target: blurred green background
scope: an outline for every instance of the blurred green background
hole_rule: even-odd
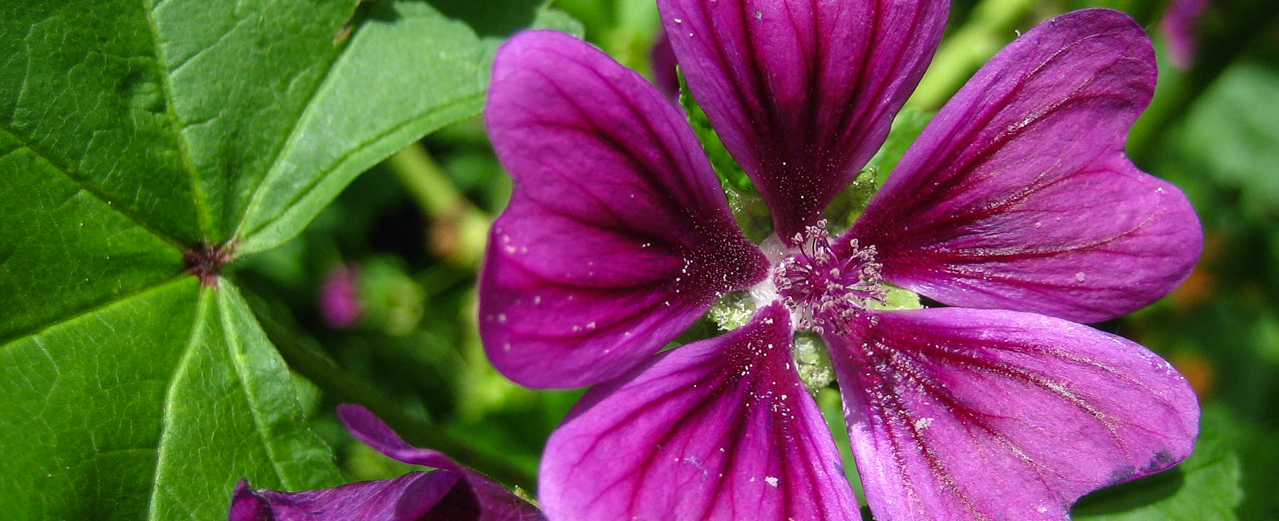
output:
[[[404,469],[347,438],[332,413],[335,403],[365,402],[411,439],[451,451],[461,461],[528,487],[543,443],[581,391],[531,391],[509,383],[487,364],[475,328],[475,283],[489,220],[500,212],[510,192],[510,180],[494,157],[480,121],[471,119],[439,131],[358,178],[301,236],[282,248],[245,260],[235,275],[260,298],[255,303],[271,335],[309,393],[316,426],[335,448],[350,479],[370,479],[401,473]],[[1197,209],[1206,231],[1205,251],[1194,274],[1178,291],[1147,309],[1097,327],[1132,338],[1170,359],[1193,383],[1205,408],[1205,438],[1211,438],[1203,490],[1224,517],[1232,509],[1239,519],[1279,519],[1279,381],[1279,99],[1279,4],[1273,0],[1213,0],[1192,24],[1199,54],[1187,68],[1174,67],[1167,59],[1170,37],[1160,26],[1170,2],[1159,0],[955,0],[947,39],[911,106],[925,113],[938,107],[991,53],[1039,21],[1072,9],[1102,6],[1126,10],[1148,28],[1161,54],[1161,76],[1157,98],[1132,133],[1128,152],[1141,167],[1184,188]],[[659,25],[653,0],[557,0],[551,5],[581,22],[586,38],[632,68],[651,75],[648,53]],[[444,14],[467,21],[480,35],[501,37],[530,24],[543,5],[539,0],[431,0]],[[1114,501],[1153,502],[1177,495],[1177,488],[1194,481],[1187,475],[1158,478],[1092,500],[1090,514],[1119,516]],[[322,311],[326,299],[349,307]],[[308,354],[325,353],[336,365]]]

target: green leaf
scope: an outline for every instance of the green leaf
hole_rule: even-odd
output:
[[[585,27],[582,23],[563,11],[552,7],[547,3],[536,12],[536,16],[531,26],[534,29],[544,29],[555,30],[573,35],[580,39],[585,37]]]
[[[189,507],[190,498],[219,498],[229,491],[227,477],[210,475],[191,480],[191,469],[254,468],[254,486],[288,490],[312,489],[337,485],[341,481],[327,447],[305,423],[303,411],[283,360],[271,345],[236,288],[224,280],[216,290],[206,289],[200,293],[190,338],[171,377],[166,398],[166,411],[155,476],[157,487],[150,506],[152,519],[210,518],[224,510],[230,504],[217,504],[203,513]],[[223,432],[246,437],[234,450],[209,445],[209,434]]]
[[[1178,466],[1158,474],[1096,492],[1082,499],[1072,511],[1072,518],[1079,521],[1184,521],[1217,520],[1226,521],[1236,519],[1235,510],[1243,498],[1239,459],[1229,448],[1224,430],[1228,427],[1228,420],[1222,415],[1208,409],[1201,421],[1201,432],[1192,455]]]
[[[0,227],[0,295],[5,295],[0,310],[0,343],[63,319],[70,318],[109,301],[125,298],[183,270],[182,254],[168,236],[139,224],[137,215],[120,202],[87,185],[12,134],[8,125],[0,125],[0,218],[5,224]]]
[[[407,2],[377,4],[368,21],[352,38],[346,52],[334,62],[324,82],[316,90],[263,183],[255,191],[236,237],[243,239],[242,252],[249,253],[276,247],[299,233],[355,176],[426,134],[448,124],[473,116],[483,109],[491,64],[498,41],[478,39],[466,25],[445,19],[425,3]]]
[[[235,482],[246,477],[259,487],[293,490],[335,485],[340,479],[329,450],[308,426],[293,379],[231,280],[212,276],[226,260],[275,246],[298,233],[356,174],[439,126],[480,113],[494,45],[421,2],[274,0],[110,0],[68,3],[23,0],[0,5],[0,179],[0,368],[0,497],[6,498],[6,519],[224,519]],[[190,267],[207,260],[203,282]]]
[[[36,333],[4,344],[0,351],[0,421],[0,452],[6,463],[0,474],[0,496],[7,498],[8,515],[16,519],[142,519],[148,511],[164,418],[156,409],[162,408],[172,376],[181,359],[197,314],[198,282],[189,277],[177,282],[163,284],[88,311]],[[114,331],[123,328],[146,333],[130,338]]]
[[[467,0],[429,0],[432,5],[447,17],[461,20],[484,36],[507,36],[520,29],[536,24],[535,19],[537,11],[550,4],[550,0],[487,0],[483,1]]]
[[[194,277],[181,276],[3,345],[0,355],[4,437],[0,437],[0,452],[6,459],[0,490],[18,519],[131,519],[216,518],[225,514],[230,487],[245,474],[257,484],[279,488],[309,488],[338,482],[328,449],[306,427],[286,368],[258,329],[235,290],[225,280],[219,290],[203,289]]]
[[[1279,162],[1279,150],[1274,145],[1279,139],[1279,73],[1272,68],[1244,62],[1229,68],[1188,115],[1179,147],[1192,163],[1195,175],[1206,175],[1217,180],[1221,185],[1235,188],[1242,192],[1244,207],[1259,215],[1268,216],[1279,215],[1279,177],[1273,174],[1274,165]]]

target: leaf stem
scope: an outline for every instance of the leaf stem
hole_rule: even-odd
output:
[[[409,191],[423,212],[433,220],[430,236],[432,249],[443,258],[456,265],[473,267],[478,265],[487,243],[487,233],[491,223],[491,218],[467,199],[456,187],[446,173],[435,163],[421,143],[415,143],[388,158],[387,164],[399,180]]]
[[[534,491],[535,478],[527,472],[499,457],[481,451],[437,426],[404,412],[394,400],[373,388],[352,378],[333,362],[316,349],[306,345],[293,334],[285,331],[282,327],[260,313],[255,313],[268,337],[291,368],[310,380],[338,401],[363,405],[381,418],[412,445],[430,448],[445,453],[463,465],[476,469],[509,486],[515,486]]]

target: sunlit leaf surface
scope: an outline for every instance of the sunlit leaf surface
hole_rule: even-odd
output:
[[[297,234],[356,174],[439,126],[479,113],[494,42],[479,39],[466,25],[446,19],[425,3],[285,0],[176,0],[57,3],[32,0],[0,5],[0,215],[0,440],[0,489],[8,519],[215,519],[224,517],[234,482],[246,476],[259,486],[289,490],[335,485],[341,481],[328,447],[311,431],[286,366],[266,338],[232,279],[194,276],[188,269],[194,252],[219,246],[226,259],[270,248]]]

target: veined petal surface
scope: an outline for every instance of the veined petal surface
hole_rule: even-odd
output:
[[[1187,277],[1202,247],[1202,230],[1193,209],[1180,189],[1140,171],[1122,153],[1128,130],[1152,97],[1157,70],[1150,41],[1136,21],[1117,11],[1094,9],[1073,12],[1040,24],[997,54],[936,116],[908,152],[850,233],[862,243],[876,245],[885,280],[953,306],[1031,311],[1083,322],[1100,321],[1134,311],[1165,295]]]
[[[1090,491],[1169,468],[1189,455],[1197,432],[1198,402],[1188,384],[1166,361],[1131,341],[1057,318],[1013,311],[939,308],[878,313],[847,338],[827,337],[841,390],[854,454],[871,509],[879,520],[1063,520],[1074,501]]]
[[[363,407],[356,405],[343,405],[338,407],[338,414],[350,433],[358,440],[390,457],[405,463],[430,467],[459,476],[458,484],[423,521],[445,521],[464,520],[487,521],[544,521],[545,517],[530,503],[516,496],[504,487],[477,471],[461,466],[445,455],[437,451],[414,447],[407,443],[378,417]]]
[[[413,472],[394,479],[378,481],[359,482],[329,489],[303,491],[294,493],[252,489],[246,480],[239,483],[233,497],[229,521],[343,521],[356,520],[379,521],[409,521],[454,519],[460,521],[466,517],[443,518],[435,515],[434,509],[446,510],[449,506],[440,504],[450,494],[459,478],[458,474],[445,471]]]
[[[949,2],[933,0],[658,0],[663,23],[694,98],[701,105],[724,144],[754,182],[773,212],[776,233],[786,241],[819,218],[822,211],[872,156],[886,138],[892,119],[919,81],[937,47],[945,25]]]
[[[329,489],[288,492],[252,489],[246,480],[240,482],[233,497],[228,521],[342,521],[357,520],[380,521],[545,521],[545,517],[533,506],[478,472],[463,467],[437,451],[413,447],[405,442],[377,416],[359,405],[343,405],[338,408],[339,417],[354,437],[382,453],[405,463],[432,467],[436,470],[411,472],[394,479],[353,483]]]
[[[857,504],[843,473],[840,458],[820,411],[800,380],[791,360],[789,318],[780,304],[762,308],[748,324],[725,335],[686,345],[661,354],[633,373],[590,390],[548,442],[540,474],[540,497],[549,519],[560,521],[730,521],[746,519],[764,521],[851,521],[861,519]]]
[[[510,379],[530,387],[578,387],[603,381],[633,368],[671,341],[727,291],[747,287],[767,275],[767,259],[738,230],[715,174],[681,111],[644,79],[587,44],[560,32],[534,31],[518,34],[502,47],[496,59],[486,119],[495,150],[515,181],[510,207],[495,221],[480,284],[481,333],[491,361]]]

